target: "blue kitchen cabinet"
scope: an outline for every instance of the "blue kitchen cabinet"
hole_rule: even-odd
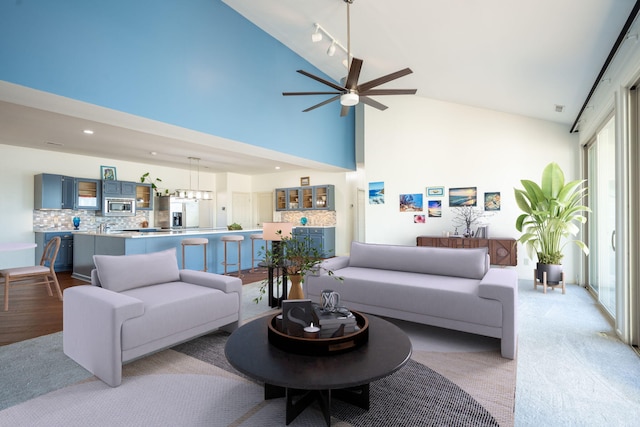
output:
[[[74,178],[56,174],[52,174],[42,173],[34,176],[34,209],[73,209],[74,205]]]
[[[79,210],[101,210],[101,192],[102,188],[101,181],[97,179],[79,178],[74,178],[74,209]]]
[[[293,230],[293,234],[295,238],[304,239],[308,239],[310,244],[317,250],[321,257],[326,258],[331,257],[335,255],[335,227],[319,227],[305,226],[303,227],[295,227]]]
[[[320,185],[316,186],[310,186],[286,188],[280,188],[275,190],[275,203],[276,211],[291,211],[314,210],[335,210],[335,189],[334,185]]]
[[[136,185],[139,183],[125,181],[103,180],[102,183],[102,190],[104,197],[113,197],[136,198]]]
[[[35,242],[37,245],[35,252],[35,264],[39,265],[44,249],[51,239],[57,236],[61,238],[61,243],[55,263],[54,268],[56,272],[67,271],[71,271],[73,268],[73,234],[70,232],[35,232]]]

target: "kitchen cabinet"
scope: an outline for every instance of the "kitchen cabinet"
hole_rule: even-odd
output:
[[[136,191],[135,189],[136,197],[136,210],[153,210],[153,203],[154,201],[152,184],[148,183],[136,183]]]
[[[454,248],[476,248],[487,247],[490,258],[491,265],[510,266],[517,266],[517,249],[516,240],[512,238],[481,238],[447,237],[425,236],[419,236],[417,239],[417,246],[441,247]]]
[[[321,185],[317,186],[311,186],[275,189],[275,201],[276,211],[324,210],[335,210],[335,187],[332,185]]]
[[[74,181],[74,209],[93,210],[101,210],[101,187],[102,189],[101,181],[97,179],[75,178]]]
[[[34,209],[73,209],[74,203],[74,178],[66,176],[54,174],[50,174],[43,173],[34,176]]]
[[[73,268],[73,234],[70,232],[35,232],[35,242],[37,245],[35,252],[35,264],[39,265],[44,249],[50,240],[57,236],[61,238],[61,243],[55,263],[54,268],[56,272],[67,271],[71,271]]]
[[[335,227],[318,227],[306,226],[304,227],[295,227],[293,230],[293,234],[295,238],[305,239],[309,238],[309,243],[314,247],[323,258],[335,256]]]
[[[103,180],[102,185],[103,197],[113,197],[136,198],[136,185],[139,183],[125,181]]]

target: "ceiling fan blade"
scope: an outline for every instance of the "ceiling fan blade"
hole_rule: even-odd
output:
[[[345,88],[351,90],[356,90],[358,81],[362,66],[363,60],[357,58],[353,58],[350,65],[349,71],[345,85]]]
[[[306,95],[339,95],[342,93],[340,92],[282,92],[283,96],[287,96]]]
[[[338,95],[335,96],[330,98],[322,102],[315,105],[304,110],[303,111],[303,112],[307,112],[330,103],[339,99],[341,97]]]
[[[359,94],[366,96],[392,95],[414,95],[417,91],[417,89],[373,89]]]
[[[386,110],[388,107],[381,103],[372,99],[367,97],[367,96],[360,95],[360,96],[359,100],[365,104],[373,107],[378,109],[382,111]]]
[[[412,70],[409,68],[405,68],[405,69],[386,75],[362,84],[358,86],[358,92],[360,93],[365,92],[375,87],[407,75],[412,73]]]
[[[314,75],[303,70],[297,70],[297,72],[304,75],[317,81],[333,88],[338,91],[345,92],[346,90],[345,88],[340,86],[337,84]]]
[[[347,115],[349,111],[350,106],[344,106],[344,104],[341,108],[341,111],[340,116],[343,117]]]

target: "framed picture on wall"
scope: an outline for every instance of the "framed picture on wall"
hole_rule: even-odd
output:
[[[444,189],[443,185],[438,187],[427,187],[427,197],[443,197],[444,195]]]
[[[449,188],[449,207],[477,206],[477,187],[463,187],[459,188]]]
[[[101,179],[104,180],[117,180],[116,169],[115,167],[109,166],[101,166]]]
[[[501,201],[500,192],[484,192],[484,211],[499,211],[501,206]]]
[[[301,177],[300,180],[300,185],[303,186],[309,186],[310,184],[310,177]]]
[[[369,204],[385,204],[385,195],[384,182],[369,182]]]

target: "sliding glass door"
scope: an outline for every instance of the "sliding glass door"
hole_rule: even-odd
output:
[[[592,210],[588,223],[590,255],[588,259],[589,267],[589,285],[597,295],[599,301],[606,310],[615,318],[616,312],[616,277],[615,218],[616,211],[615,150],[615,121],[613,116],[600,131],[588,147],[588,171],[589,205]]]

